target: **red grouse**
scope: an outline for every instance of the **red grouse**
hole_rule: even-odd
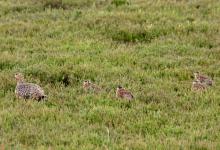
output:
[[[116,90],[116,97],[129,100],[129,101],[133,99],[134,97],[131,92],[128,91],[120,86],[118,86]]]

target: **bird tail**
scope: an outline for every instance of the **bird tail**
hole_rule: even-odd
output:
[[[38,100],[39,101],[43,100],[47,100],[48,95],[47,97],[47,95],[43,95],[39,97]]]
[[[214,84],[212,83],[214,82],[210,81],[209,80],[208,85],[212,86]]]
[[[42,97],[43,99],[47,99],[49,97],[47,95],[43,95]]]

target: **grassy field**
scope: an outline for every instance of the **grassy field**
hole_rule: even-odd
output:
[[[70,149],[131,149],[135,150],[140,149],[220,149],[220,0],[214,0],[83,0],[0,0],[0,144],[3,149],[61,149],[65,150]],[[17,100],[14,91],[16,84],[14,77],[15,72],[22,72],[25,76],[27,81],[37,83],[44,88],[48,97],[48,101],[40,102]],[[191,85],[194,71],[199,71],[213,78],[216,84],[203,93],[196,93],[191,91]],[[115,96],[115,89],[119,84],[133,92],[135,99],[132,103],[122,100],[118,100]],[[104,88],[101,94],[85,93],[82,88],[82,81],[89,79]]]

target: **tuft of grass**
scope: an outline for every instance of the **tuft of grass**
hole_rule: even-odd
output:
[[[124,5],[128,5],[129,4],[128,0],[112,0],[111,4],[115,5],[117,7]]]

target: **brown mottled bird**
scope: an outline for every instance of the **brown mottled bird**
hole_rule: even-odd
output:
[[[90,82],[92,81],[87,80],[83,82],[83,88],[86,92],[87,91],[100,92],[101,90],[102,89],[95,84]]]
[[[23,75],[21,73],[17,73],[15,74],[15,78],[17,82],[17,84],[15,89],[15,93],[18,98],[28,99],[32,99],[40,101],[41,100],[47,97],[44,93],[44,91],[40,86],[36,84],[30,83],[25,82],[24,79]]]
[[[207,89],[207,85],[205,84],[203,84],[197,80],[196,80],[192,82],[192,87],[190,88],[194,91],[205,91]]]
[[[131,92],[128,91],[120,86],[118,86],[116,90],[116,97],[129,100],[129,101],[133,99],[134,97]]]
[[[199,83],[205,84],[209,86],[212,86],[213,84],[213,80],[210,78],[206,76],[202,75],[198,72],[195,72],[194,74],[195,80],[201,82]]]

